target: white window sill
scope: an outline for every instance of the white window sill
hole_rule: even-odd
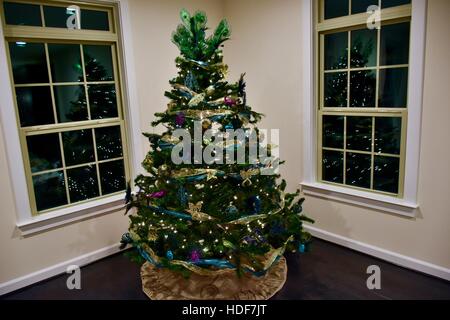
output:
[[[22,236],[26,236],[71,223],[93,217],[117,211],[123,209],[125,205],[124,200],[124,193],[119,194],[104,198],[94,201],[80,204],[54,211],[53,212],[35,216],[22,220],[18,221],[17,226],[20,231]]]
[[[385,212],[397,214],[413,218],[416,216],[416,212],[419,206],[415,203],[410,202],[390,196],[357,190],[321,183],[303,182],[299,184],[302,186],[302,190],[305,195],[333,200],[378,210]]]

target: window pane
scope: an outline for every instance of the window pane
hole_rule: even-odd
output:
[[[380,70],[379,107],[384,108],[407,108],[407,98],[408,76],[408,68],[396,68],[394,69],[388,69]]]
[[[410,27],[410,22],[403,23],[383,26],[382,25],[381,32],[380,55],[380,66],[389,65],[408,64],[409,58],[409,49]]]
[[[382,8],[387,8],[411,3],[411,0],[382,0]]]
[[[59,136],[56,132],[50,134],[46,134],[30,136],[27,137],[27,143],[28,151],[30,162],[32,172],[37,172],[41,171],[54,169],[59,168],[62,166]]]
[[[23,41],[18,41],[16,42],[10,42],[9,46],[12,65],[14,80],[15,84],[34,83],[49,83],[44,43],[27,43]]]
[[[83,77],[81,63],[80,46],[71,44],[48,44],[49,53],[50,57],[50,62],[52,77],[53,82],[76,82],[83,81]]]
[[[26,4],[18,3],[4,2],[4,13],[6,24],[15,25],[38,26],[42,26],[40,9],[39,5]]]
[[[87,129],[85,130],[81,130],[65,132],[62,133],[65,161],[67,166],[70,166],[85,163],[91,162],[95,161],[92,136],[92,129]]]
[[[342,33],[327,34],[324,36],[325,66],[325,70],[339,69],[343,69],[347,68],[348,52],[348,32],[340,32]]]
[[[338,73],[326,73],[324,77],[325,84],[324,93],[324,100],[325,98],[324,105],[326,107],[347,107],[347,72],[340,72]]]
[[[97,30],[108,31],[109,29],[108,17],[108,13],[105,11],[98,11],[82,9],[81,12],[81,29]]]
[[[351,68],[366,67],[374,67],[377,63],[376,59],[377,45],[377,30],[361,29],[363,30],[356,30],[351,32]]]
[[[352,71],[350,74],[351,80],[350,98],[350,107],[375,107],[376,83],[376,72],[372,70],[366,71]]]
[[[58,117],[58,121],[61,122],[80,121],[88,119],[87,105],[85,95],[85,87],[82,85],[70,85],[68,86],[54,86],[55,103],[56,105]]]
[[[66,7],[48,6],[44,6],[44,13],[45,23],[46,27],[67,28],[67,20],[72,13],[73,12],[68,12]]]
[[[116,161],[112,161],[99,164],[101,180],[102,193],[107,194],[116,192],[121,191],[125,189],[125,175],[124,164],[122,160],[118,160]]]
[[[329,19],[348,15],[349,13],[349,0],[326,0],[324,1],[325,7],[325,11],[324,13],[325,19]]]
[[[349,185],[365,188],[370,188],[371,164],[371,155],[352,153],[346,153],[346,184]]]
[[[99,45],[83,45],[84,54],[85,66],[87,81],[109,81],[114,80],[113,71],[111,50],[111,46]]]
[[[98,159],[103,160],[115,158],[122,157],[122,144],[121,137],[120,126],[112,126],[110,127],[96,128],[95,131],[96,142]]]
[[[375,161],[374,170],[374,186],[373,184],[375,190],[383,191],[393,193],[398,193],[399,185],[398,187],[399,179],[399,159],[391,157],[383,157],[375,156],[374,163]]]
[[[115,85],[114,84],[110,85],[88,85],[89,102],[91,114],[91,119],[113,118],[118,116],[116,100],[116,96]]]
[[[379,117],[375,119],[375,152],[381,153],[396,154],[400,154],[401,136],[401,118],[387,117]]]
[[[64,205],[68,203],[67,199],[65,186],[64,175],[63,171],[58,171],[45,174],[34,176],[33,179],[34,190],[36,201],[37,210],[40,211]]]
[[[49,86],[40,86],[36,87],[16,87],[16,95],[19,114],[21,126],[23,127],[36,125],[51,124],[55,122],[53,112],[50,88]]]
[[[368,9],[369,6],[374,5],[378,6],[378,0],[352,0],[351,7],[352,5],[352,14],[362,13],[366,13]]]
[[[70,197],[71,202],[75,202],[84,200],[92,198],[99,196],[99,189],[97,177],[96,166],[94,165],[90,165],[85,167],[71,169],[67,170],[68,182]]]
[[[323,150],[322,157],[322,180],[337,183],[343,183],[343,152]]]
[[[344,149],[344,117],[340,116],[323,116],[323,146],[330,148],[335,148]]]
[[[372,117],[347,117],[347,149],[352,150],[367,151],[371,151],[372,135]]]

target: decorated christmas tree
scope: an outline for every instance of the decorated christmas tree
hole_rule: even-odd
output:
[[[249,274],[257,276],[265,274],[280,258],[286,250],[290,252],[305,251],[310,241],[310,235],[302,229],[302,223],[306,221],[313,222],[301,213],[303,200],[298,193],[286,193],[286,183],[277,173],[278,158],[274,156],[275,145],[265,143],[266,139],[256,125],[262,115],[253,111],[247,104],[244,75],[235,83],[228,83],[225,79],[227,68],[223,61],[222,46],[230,35],[230,29],[226,20],[222,20],[210,37],[206,35],[206,14],[197,11],[192,17],[187,11],[181,10],[181,22],[171,37],[182,53],[175,60],[179,74],[169,82],[172,89],[164,94],[170,100],[165,111],[157,114],[153,126],[163,125],[165,130],[163,134],[145,133],[150,143],[150,149],[142,164],[147,173],[135,178],[135,188],[129,187],[126,199],[131,221],[129,231],[122,238],[123,245],[131,244],[144,259],[158,267],[180,272],[187,277],[191,274],[228,269],[235,270],[238,275]],[[210,155],[210,162],[197,156]],[[253,150],[258,150],[258,157],[252,157]],[[243,133],[239,137],[232,134],[237,131]],[[194,140],[187,140],[186,136],[193,136]]]

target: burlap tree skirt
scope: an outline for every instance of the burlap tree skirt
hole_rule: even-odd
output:
[[[147,261],[141,268],[141,274],[143,289],[144,293],[152,300],[257,300],[262,300],[269,299],[282,288],[286,280],[287,272],[287,267],[285,258],[281,257],[277,263],[272,266],[264,276],[258,277],[247,274],[240,278],[238,278],[235,271],[229,269],[220,271],[220,273],[212,275],[200,275],[193,272],[187,280],[181,275],[164,268],[157,268]]]

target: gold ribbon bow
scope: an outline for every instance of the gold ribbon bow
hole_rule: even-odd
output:
[[[197,94],[193,97],[192,97],[188,103],[188,105],[189,107],[193,107],[197,106],[200,102],[204,101],[205,97],[205,93],[199,93],[201,94]]]
[[[241,170],[240,172],[240,175],[244,181],[242,182],[242,186],[249,186],[252,184],[251,179],[252,176],[254,175],[258,175],[259,173],[259,169],[250,169],[246,171],[245,170]]]
[[[201,213],[202,202],[200,201],[201,202],[197,202],[197,204],[189,203],[188,206],[189,207],[186,211],[191,214],[193,220],[200,221],[204,221],[211,220],[215,219],[209,215],[202,212]]]

